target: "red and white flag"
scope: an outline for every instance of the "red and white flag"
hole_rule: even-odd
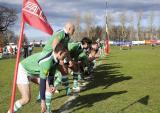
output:
[[[40,6],[36,0],[24,0],[24,3],[22,11],[24,22],[25,22],[34,27],[41,30],[42,31],[43,31],[51,35],[53,34],[53,31],[47,20],[47,19],[42,10]]]
[[[18,44],[18,51],[16,60],[16,64],[14,74],[13,84],[12,91],[11,102],[10,113],[14,113],[14,103],[16,91],[16,83],[17,79],[18,67],[20,59],[20,55],[22,46],[23,35],[24,29],[24,24],[27,23],[33,27],[34,27],[51,35],[53,34],[53,31],[51,27],[47,21],[47,20],[40,6],[37,2],[36,0],[23,0],[22,15],[21,27],[20,36]]]

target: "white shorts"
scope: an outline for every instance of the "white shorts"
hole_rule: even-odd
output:
[[[29,84],[29,79],[28,78],[29,74],[27,72],[23,67],[21,63],[19,63],[17,77],[17,84]]]

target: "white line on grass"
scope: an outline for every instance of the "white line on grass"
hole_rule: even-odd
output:
[[[60,108],[58,112],[59,113],[69,113],[70,109],[69,111],[69,107],[74,100],[80,95],[76,94],[74,95],[69,97],[67,101],[65,101],[65,102]]]

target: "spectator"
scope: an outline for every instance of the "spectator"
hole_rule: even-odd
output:
[[[14,55],[18,54],[17,53],[17,48],[15,46],[14,51]]]
[[[24,58],[28,57],[28,44],[26,42],[23,47],[24,51]]]
[[[6,55],[8,54],[8,50],[6,46],[3,48],[3,54]]]
[[[32,55],[32,51],[33,49],[31,45],[30,45],[28,49],[29,51],[29,55]]]
[[[3,52],[3,48],[1,46],[0,48],[0,60],[2,58]]]
[[[13,49],[11,45],[9,49],[11,55],[13,55]]]
[[[40,41],[40,47],[42,47],[43,46],[42,41],[41,39]]]

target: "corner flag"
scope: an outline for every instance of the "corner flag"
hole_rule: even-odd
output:
[[[53,34],[53,30],[52,29],[48,23],[46,18],[40,6],[36,0],[23,0],[22,17],[21,21],[21,25],[20,36],[18,44],[18,51],[16,59],[16,63],[14,73],[13,83],[12,90],[11,102],[10,109],[10,113],[14,113],[14,105],[16,90],[16,83],[17,79],[18,67],[20,59],[20,55],[22,46],[23,35],[25,22],[34,27],[51,35]]]
[[[53,31],[47,20],[47,19],[42,10],[40,6],[36,0],[26,0],[28,1],[24,1],[24,6],[22,10],[23,17],[24,21],[28,23],[30,25],[47,33],[51,35],[52,35]]]

